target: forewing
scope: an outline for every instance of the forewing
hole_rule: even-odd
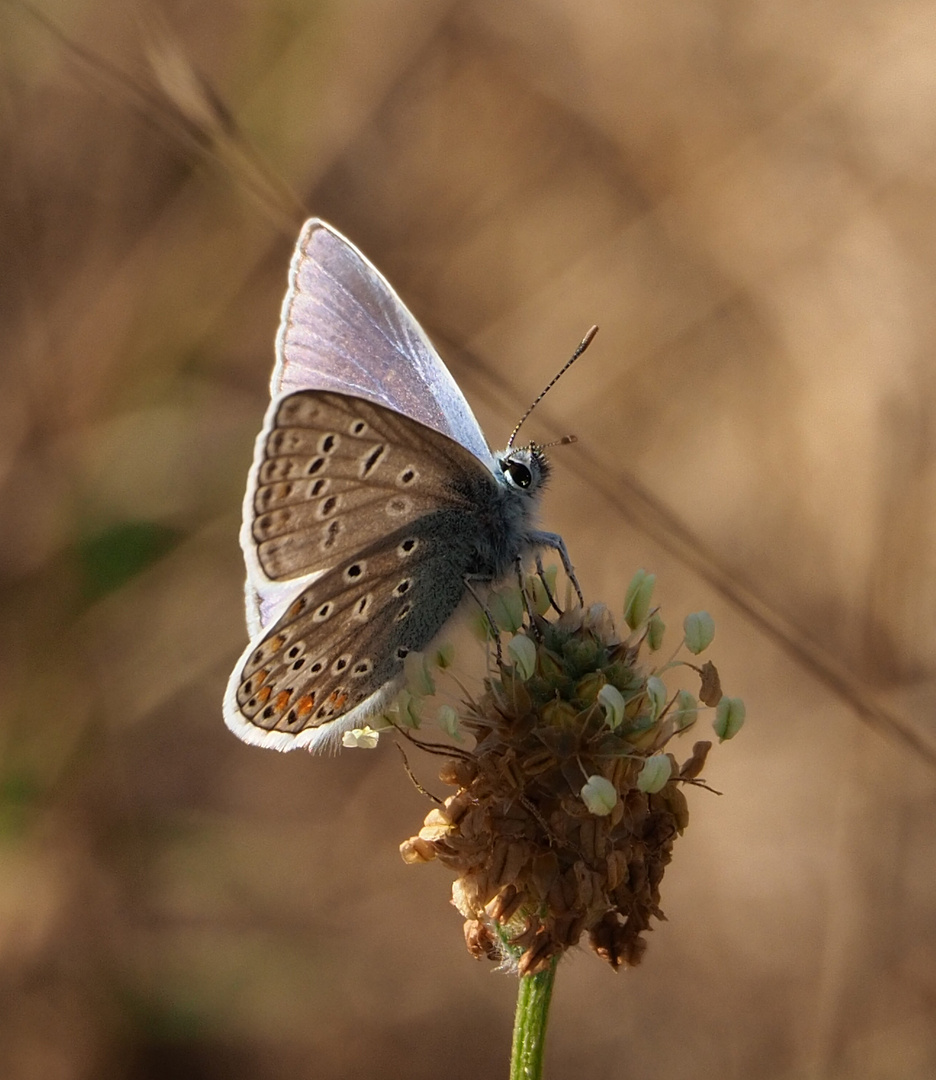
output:
[[[405,654],[428,645],[456,610],[464,594],[466,573],[472,557],[472,537],[478,521],[465,511],[449,509],[426,515],[336,565],[304,588],[271,628],[256,636],[238,663],[228,685],[224,708],[226,724],[244,741],[283,750],[324,745],[385,707],[401,683]]]
[[[248,568],[248,610],[255,608],[252,632],[269,623],[293,592],[285,593],[280,583],[321,573],[423,515],[441,509],[467,509],[477,505],[479,486],[494,485],[494,478],[471,453],[442,434],[410,418],[360,398],[319,391],[301,391],[274,403],[258,442],[245,502],[242,543]]]
[[[311,218],[302,229],[293,257],[277,342],[277,361],[271,384],[272,397],[302,389],[324,389],[357,395],[405,414],[461,443],[490,468],[492,464],[490,449],[465,398],[419,325],[380,272],[344,237],[322,221]]]

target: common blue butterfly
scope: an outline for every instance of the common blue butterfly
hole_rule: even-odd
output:
[[[427,337],[382,275],[351,243],[324,222],[313,218],[302,228],[293,257],[277,341],[269,410],[256,444],[244,502],[241,541],[247,567],[246,608],[251,641],[231,674],[223,704],[226,725],[245,742],[282,750],[324,748],[386,706],[401,685],[405,655],[425,648],[448,622],[472,587],[502,580],[529,553],[543,547],[556,549],[571,577],[572,570],[562,537],[536,529],[536,513],[549,464],[535,444],[492,454],[468,404]]]

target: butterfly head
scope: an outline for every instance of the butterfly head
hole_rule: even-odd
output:
[[[542,448],[531,442],[528,447],[511,448],[496,455],[496,461],[501,475],[502,483],[510,489],[532,497],[538,493],[548,477],[550,466]]]

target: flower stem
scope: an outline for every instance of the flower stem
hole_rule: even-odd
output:
[[[558,954],[552,960],[546,970],[534,975],[523,976],[519,981],[519,987],[513,1039],[510,1080],[540,1080],[542,1073],[545,1037],[549,1010],[558,959]]]

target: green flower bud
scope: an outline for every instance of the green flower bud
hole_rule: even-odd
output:
[[[658,792],[664,787],[669,780],[672,773],[672,762],[668,754],[656,754],[646,760],[637,779],[636,785],[638,789],[646,793],[651,794]]]
[[[566,676],[560,660],[548,650],[542,647],[538,651],[538,670],[543,679],[550,683],[555,683],[561,680]]]
[[[667,690],[665,683],[657,676],[650,676],[647,680],[646,689],[650,712],[651,717],[654,721],[658,718],[666,704]]]
[[[603,673],[593,671],[585,675],[576,685],[574,695],[576,699],[587,704],[591,704],[597,699],[600,692],[608,680]]]
[[[695,723],[698,716],[699,707],[695,697],[689,691],[681,690],[677,695],[674,713],[675,729],[680,732]]]
[[[533,641],[524,634],[518,634],[509,641],[507,650],[521,678],[527,680],[531,678],[536,669],[537,650]]]
[[[432,663],[440,670],[446,670],[450,668],[454,662],[455,652],[454,646],[450,642],[446,642],[437,647],[431,658]]]
[[[483,644],[489,642],[492,638],[492,630],[486,612],[479,607],[472,605],[468,624],[471,632],[475,639]]]
[[[686,646],[693,655],[698,655],[710,645],[715,635],[715,627],[713,618],[708,612],[702,611],[687,615],[684,621],[684,629]]]
[[[500,629],[515,635],[522,625],[524,614],[524,603],[519,587],[502,589],[491,594],[488,599],[488,609]]]
[[[462,741],[462,737],[460,729],[460,720],[457,711],[452,707],[448,705],[442,705],[439,709],[437,717],[437,723],[441,730],[458,741]]]
[[[390,711],[397,721],[403,727],[417,729],[421,726],[421,713],[422,698],[405,689],[401,689]]]
[[[718,703],[713,727],[720,742],[726,741],[736,735],[743,725],[747,713],[742,699],[723,697]]]
[[[640,569],[633,575],[625,596],[624,609],[624,620],[631,629],[635,629],[646,620],[655,583],[656,575],[647,573],[644,569]]]
[[[666,628],[665,624],[658,613],[654,613],[648,621],[647,628],[647,643],[650,650],[655,651],[659,650],[662,645],[664,633]]]
[[[406,686],[412,694],[423,696],[432,696],[435,691],[435,685],[427,663],[425,655],[421,652],[414,651],[407,654],[404,660],[404,670]]]
[[[560,700],[552,699],[545,703],[539,711],[539,715],[546,725],[553,727],[570,731],[574,726],[578,717],[578,711],[568,702]]]
[[[527,578],[527,588],[531,598],[532,607],[536,614],[545,615],[551,606],[550,595],[555,596],[557,572],[557,567],[553,565],[544,569],[545,586],[538,573]]]
[[[594,669],[599,654],[599,645],[591,639],[574,639],[565,643],[562,652],[567,674],[572,674],[576,668],[580,673]]]

